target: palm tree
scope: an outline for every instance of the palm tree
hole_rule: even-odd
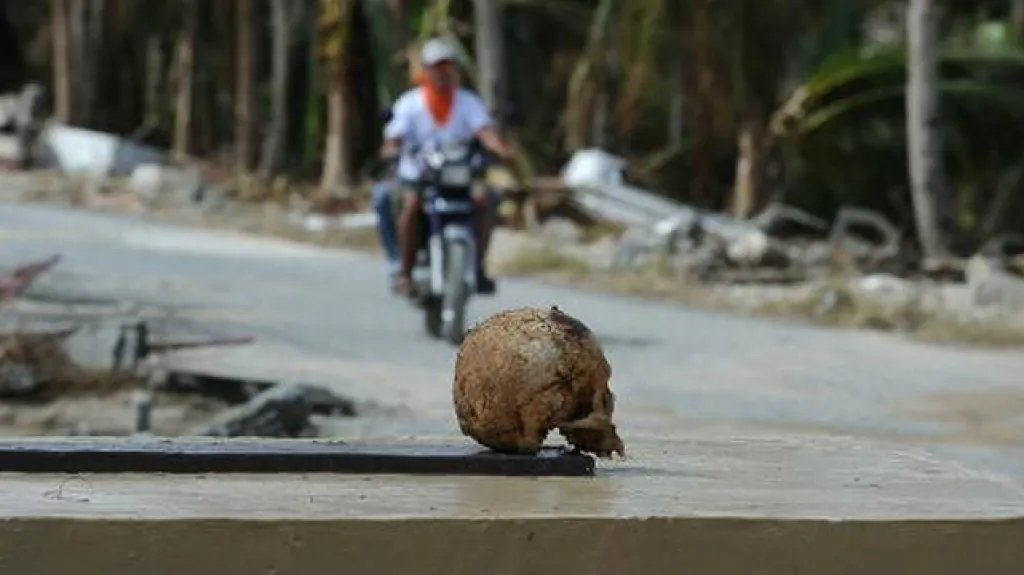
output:
[[[348,55],[345,50],[351,33],[351,23],[355,0],[319,0],[318,24],[320,55],[325,63],[328,115],[327,130],[321,179],[321,189],[332,193],[353,187],[354,183],[347,138],[348,130],[349,88],[346,78]]]
[[[920,246],[926,258],[937,258],[945,252],[944,242],[939,225],[940,210],[946,206],[944,172],[938,118],[938,51],[938,13],[932,0],[910,0],[907,15],[908,55],[907,59],[908,77],[906,101],[907,115],[908,160],[915,218]]]

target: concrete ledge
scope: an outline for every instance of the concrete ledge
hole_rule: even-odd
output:
[[[843,438],[765,437],[728,439],[700,438],[676,443],[631,439],[630,459],[610,464],[600,461],[595,478],[297,474],[147,475],[0,474],[0,572],[22,575],[108,575],[112,573],[251,575],[255,573],[437,574],[576,573],[700,574],[937,575],[973,573],[1018,575],[1024,567],[1024,491],[1014,480],[973,471],[918,452]]]
[[[215,574],[224,575],[344,573],[348,575],[414,574],[427,575],[554,573],[561,575],[641,574],[764,575],[803,573],[818,575],[966,575],[1019,575],[1024,567],[1024,522],[922,522],[918,523],[795,521],[681,518],[639,519],[546,519],[506,520],[298,521],[238,521],[212,520],[91,522],[51,520],[17,520],[0,522],[0,572],[22,575],[100,575],[142,573],[149,575]]]

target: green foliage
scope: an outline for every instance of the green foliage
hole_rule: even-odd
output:
[[[644,182],[675,198],[722,207],[735,185],[738,131],[752,122],[765,128],[757,152],[782,164],[781,176],[763,179],[763,197],[785,189],[786,199],[828,216],[842,202],[878,208],[900,221],[909,213],[905,133],[905,60],[898,0],[504,0],[508,88],[526,123],[519,131],[520,143],[535,166],[549,173],[559,168],[573,148],[610,138],[609,146],[632,160]],[[941,71],[941,117],[948,170],[964,229],[984,227],[993,198],[1020,180],[1024,139],[1017,128],[1024,115],[1024,51],[1019,25],[1011,22],[1009,0],[985,0],[975,3],[945,1]],[[403,22],[396,22],[391,0],[365,0],[375,64],[368,78],[381,105],[389,104],[410,79],[403,55],[408,44],[431,34],[446,34],[464,51],[468,81],[475,79],[471,0],[403,0]],[[293,76],[304,85],[289,108],[291,165],[318,163],[324,146],[323,67],[315,55],[341,62],[345,36],[344,9],[352,0],[294,0],[304,6],[290,61],[304,71]],[[175,0],[121,0],[115,4],[128,25],[109,35],[118,73],[100,105],[126,117],[107,125],[131,126],[140,124],[146,46],[153,38],[164,49],[163,79],[171,65],[170,50],[180,27],[182,2]],[[232,3],[203,3],[197,48],[196,121],[205,153],[230,144],[233,84]],[[31,73],[46,78],[50,73],[46,3],[8,3],[5,8],[29,57]],[[1024,202],[1013,202],[1013,193],[1000,210],[1009,226],[1024,224]],[[884,25],[891,26],[891,43],[872,41]],[[268,45],[269,26],[261,26],[258,45]],[[672,122],[682,117],[682,141]],[[162,83],[169,96],[174,81]],[[683,102],[681,116],[672,102]],[[258,81],[269,82],[265,68]]]
[[[774,126],[782,138],[800,190],[794,201],[816,209],[840,203],[855,203],[893,212],[906,187],[905,89],[906,79],[905,53],[900,47],[865,55],[856,50],[834,55],[802,84],[774,119]],[[939,83],[943,130],[950,180],[957,196],[958,220],[969,234],[979,222],[978,213],[991,203],[999,181],[1009,172],[1020,168],[1016,152],[1024,147],[1024,135],[1016,128],[1024,118],[1024,52],[1006,45],[999,51],[957,48],[945,51],[940,58],[941,77]]]

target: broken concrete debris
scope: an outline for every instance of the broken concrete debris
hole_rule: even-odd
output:
[[[79,379],[82,375],[63,350],[62,342],[75,331],[67,330],[62,332],[30,334],[26,333],[0,334],[0,397],[7,399],[34,399],[58,386],[67,387],[71,380]]]
[[[23,85],[20,91],[0,94],[0,167],[11,169],[23,169],[32,166],[37,141],[43,120],[41,112],[41,103],[43,95],[42,87],[34,82]]]
[[[973,259],[925,261],[911,248],[901,229],[882,214],[857,206],[841,207],[831,223],[790,205],[774,202],[748,220],[698,209],[629,185],[623,173],[625,161],[596,149],[577,152],[563,170],[560,195],[586,217],[569,216],[571,209],[538,222],[538,230],[526,235],[500,231],[491,250],[494,268],[510,273],[563,272],[576,277],[581,269],[616,278],[628,277],[624,272],[657,273],[660,289],[668,289],[664,280],[674,280],[681,291],[700,286],[702,294],[725,306],[750,310],[790,309],[798,299],[829,293],[843,282],[842,293],[882,303],[887,296],[869,286],[880,277],[890,278],[887,284],[900,283],[908,308],[945,322],[989,325],[993,317],[1024,332],[1024,236],[1015,233],[994,237]],[[618,226],[625,231],[607,234],[601,230]],[[822,310],[831,298],[823,296]]]
[[[23,333],[0,334],[0,397],[21,399],[37,396],[58,384],[81,376],[64,351],[62,345],[63,341],[78,329],[73,328],[56,332],[35,334]],[[22,295],[32,283],[59,261],[59,254],[47,259],[20,265],[0,278],[0,305]]]
[[[859,207],[849,206],[841,208],[831,224],[795,207],[773,202],[751,219],[739,219],[723,214],[697,209],[628,184],[623,173],[626,161],[598,149],[576,151],[561,173],[564,192],[595,219],[627,225],[627,232],[622,235],[613,258],[614,267],[628,267],[660,260],[684,274],[706,282],[740,283],[747,274],[756,282],[770,281],[773,275],[781,283],[818,278],[839,269],[861,273],[928,274],[928,267],[917,261],[917,255],[903,250],[904,238],[898,227],[881,214]],[[965,262],[952,264],[962,278]]]
[[[275,386],[277,382],[262,380],[253,380],[245,378],[236,378],[219,375],[193,372],[177,369],[166,372],[160,382],[160,389],[165,393],[180,395],[200,395],[212,398],[234,405],[247,402],[257,395]]]
[[[94,177],[127,176],[138,166],[146,164],[168,164],[168,154],[158,149],[127,140],[114,135],[64,124],[51,120],[45,126],[39,136],[40,141],[36,165],[43,168],[57,169],[64,173],[73,174],[82,174]]]
[[[337,396],[325,388],[311,385],[286,383],[276,385],[258,394],[246,403],[220,413],[210,421],[192,430],[191,435],[222,437],[242,437],[253,436],[276,437],[300,437],[311,433],[310,417],[315,414],[318,407],[322,410],[326,407],[333,415],[354,415],[355,409],[351,401]]]
[[[253,337],[225,337],[202,340],[154,341],[148,320],[136,320],[120,326],[111,349],[111,365],[99,368],[87,367],[76,362],[67,350],[69,338],[79,332],[81,326],[32,332],[20,327],[8,333],[0,333],[0,398],[12,406],[39,406],[71,401],[115,397],[122,398],[132,411],[133,426],[124,432],[146,434],[152,431],[154,411],[161,401],[173,396],[215,401],[230,408],[192,430],[202,435],[295,437],[316,432],[311,416],[350,417],[357,413],[354,403],[324,387],[311,384],[280,384],[270,381],[244,381],[227,377],[160,369],[160,359],[168,353],[213,346],[244,345],[254,342]],[[59,255],[44,260],[22,264],[0,278],[0,305],[24,294],[30,284],[59,261]],[[72,434],[89,434],[88,426],[73,424]],[[69,421],[52,426],[66,434]]]
[[[998,308],[1024,314],[1024,283],[1019,276],[1012,274],[992,259],[978,255],[970,259],[965,270],[966,280],[971,296],[972,303],[982,308]]]

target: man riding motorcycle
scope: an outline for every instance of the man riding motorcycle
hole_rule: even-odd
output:
[[[394,207],[396,192],[396,175],[393,165],[383,174],[372,184],[372,208],[377,216],[377,225],[379,237],[389,268],[391,282],[394,284],[401,269],[399,245],[395,220]],[[501,200],[501,195],[498,189],[492,186],[486,186],[488,210],[492,222],[497,218]]]
[[[391,157],[400,154],[397,172],[397,189],[402,196],[398,220],[400,264],[394,287],[400,293],[408,293],[411,285],[410,278],[416,251],[416,226],[420,211],[420,165],[407,151],[432,139],[453,140],[469,143],[474,139],[500,159],[508,161],[514,158],[516,152],[497,135],[485,104],[476,94],[459,86],[460,79],[454,52],[442,39],[430,39],[420,51],[421,73],[418,78],[419,85],[400,96],[392,108],[392,116],[385,128],[382,156]],[[477,283],[480,293],[493,293],[496,288],[495,282],[486,275],[484,264],[492,229],[486,186],[475,185],[473,189],[473,200],[477,207],[475,227],[478,245]]]

